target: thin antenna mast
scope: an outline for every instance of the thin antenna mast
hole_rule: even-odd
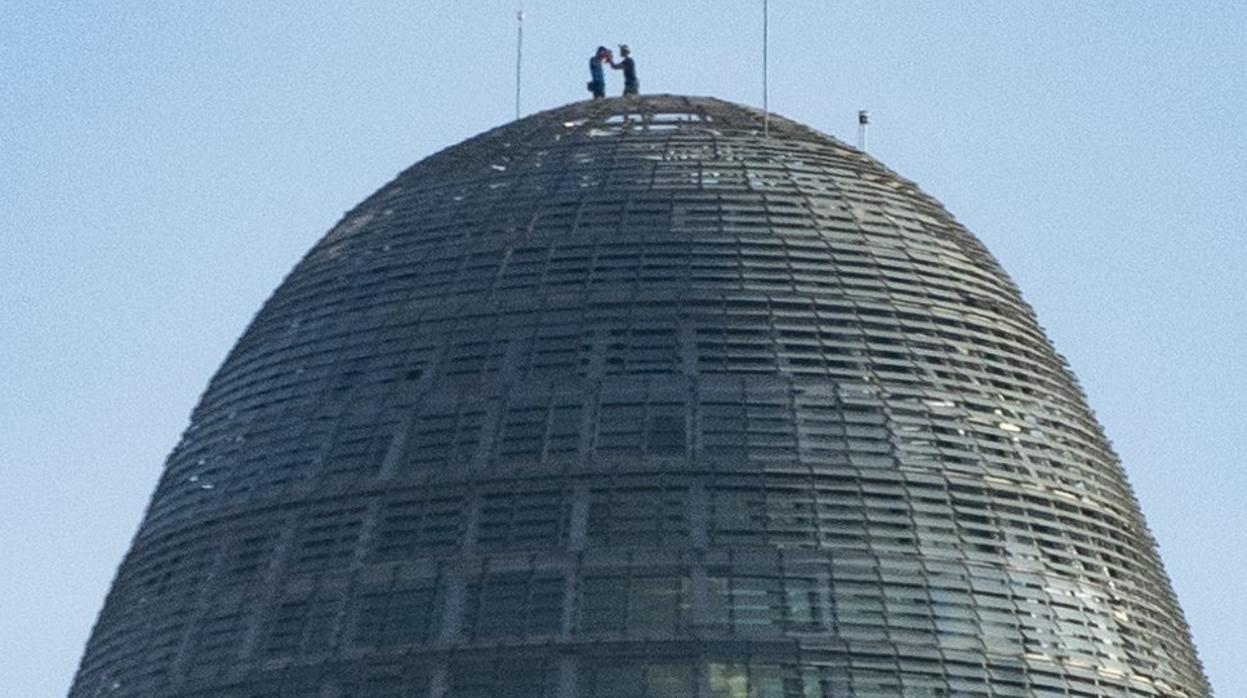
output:
[[[768,0],[763,0],[763,95],[764,117],[764,136],[769,137],[769,95],[768,76],[769,68],[768,64],[769,44],[769,9]]]
[[[866,110],[858,110],[858,122],[859,126],[858,135],[858,149],[864,152],[867,147],[867,126],[869,123],[869,112]]]
[[[523,34],[523,23],[525,16],[522,2],[516,14],[517,22],[517,45],[516,68],[515,111],[515,117],[517,121],[520,117],[521,113],[521,78],[522,56]]]

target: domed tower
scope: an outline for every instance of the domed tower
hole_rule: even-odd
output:
[[[266,303],[210,383],[165,471],[93,631],[71,697],[340,698],[636,697],[771,698],[934,696],[1208,696],[1210,692],[1136,499],[1074,379],[997,261],[934,200],[863,153],[803,126],[773,116],[766,136],[759,111],[712,99],[658,96],[572,104],[497,128],[421,161],[357,206],[312,249]]]

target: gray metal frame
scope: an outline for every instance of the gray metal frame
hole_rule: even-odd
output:
[[[568,105],[490,131],[421,161],[352,210],[304,258],[261,310],[209,385],[166,469],[93,633],[70,696],[296,697],[677,696],[1209,696],[1184,620],[1122,471],[1076,384],[1015,287],[986,250],[935,201],[861,152],[788,120],[739,106],[712,99],[651,96]]]

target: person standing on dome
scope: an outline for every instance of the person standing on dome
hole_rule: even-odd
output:
[[[623,58],[619,63],[615,63],[612,59],[610,62],[613,69],[624,71],[624,96],[636,96],[639,92],[639,83],[636,73],[635,63],[631,56],[630,47],[625,44],[619,45],[620,54]]]
[[[611,52],[603,46],[599,46],[594,54],[591,58],[589,64],[591,79],[587,84],[587,88],[592,94],[594,100],[604,98],[606,88],[602,65],[603,62],[612,63],[613,66]]]

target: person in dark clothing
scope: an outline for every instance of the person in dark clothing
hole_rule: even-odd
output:
[[[635,63],[630,54],[630,49],[628,45],[624,44],[619,46],[620,54],[623,58],[618,64],[611,60],[611,68],[618,70],[623,70],[625,82],[623,96],[634,96],[638,94],[639,90],[639,83],[636,73]]]
[[[605,97],[605,90],[606,88],[602,65],[603,62],[611,62],[611,52],[603,46],[599,46],[594,54],[591,58],[589,64],[591,79],[587,84],[587,89],[592,93],[593,99],[600,99]]]

